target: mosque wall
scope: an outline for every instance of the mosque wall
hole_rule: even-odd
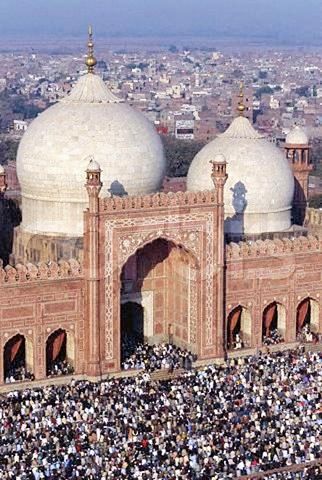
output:
[[[245,307],[250,313],[252,324],[252,347],[261,346],[262,342],[263,310],[274,301],[282,307],[285,313],[285,325],[280,325],[283,331],[285,341],[292,342],[296,340],[296,324],[297,308],[303,299],[311,298],[319,304],[322,296],[322,241],[312,235],[308,237],[300,237],[293,240],[286,239],[282,240],[271,240],[227,245],[226,251],[227,266],[226,277],[226,316],[238,305]],[[322,317],[319,308],[319,331],[322,332]]]
[[[68,336],[77,342],[77,347],[75,351],[74,366],[76,373],[83,373],[85,356],[84,333],[84,285],[80,265],[75,261],[48,264],[41,264],[37,267],[31,264],[24,266],[18,264],[16,268],[8,267],[0,270],[0,347],[2,353],[8,340],[18,334],[25,336],[27,343],[32,346],[33,367],[32,371],[37,379],[46,378],[46,341],[50,334],[60,328],[65,330]],[[3,355],[0,355],[0,383],[3,383]]]

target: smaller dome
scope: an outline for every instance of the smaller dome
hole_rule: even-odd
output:
[[[218,154],[216,154],[213,161],[215,163],[226,163],[226,159],[224,155],[220,153]]]
[[[86,170],[88,172],[100,172],[101,170],[99,163],[97,162],[92,158],[91,157]]]
[[[299,126],[297,125],[287,134],[286,139],[286,144],[301,145],[306,145],[309,143],[309,139],[307,135],[303,129]]]

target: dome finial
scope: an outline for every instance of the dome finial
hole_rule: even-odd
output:
[[[238,105],[237,110],[240,116],[243,116],[246,109],[245,105],[244,104],[244,94],[243,89],[244,91],[244,85],[242,81],[240,84],[240,89],[238,97],[239,97]]]
[[[94,68],[97,63],[97,61],[95,57],[94,56],[94,51],[93,34],[93,30],[91,25],[89,25],[88,30],[88,44],[87,42],[88,52],[86,58],[85,63],[88,69],[88,73],[92,73],[94,72]]]

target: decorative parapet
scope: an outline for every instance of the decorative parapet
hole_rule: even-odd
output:
[[[82,277],[82,266],[77,260],[73,259],[67,261],[62,260],[58,262],[50,262],[46,263],[42,262],[36,265],[31,263],[25,264],[18,264],[14,267],[9,265],[4,268],[0,267],[0,284],[13,284],[44,280],[53,280]]]
[[[319,239],[317,236],[309,235],[306,237],[302,236],[292,239],[288,238],[267,240],[248,241],[236,243],[231,243],[226,246],[226,259],[228,260],[263,257],[272,256],[276,256],[294,253],[305,252],[316,252],[321,251],[321,244]]]
[[[306,210],[305,225],[310,226],[320,226],[322,227],[322,209],[308,208]]]
[[[192,192],[168,192],[170,193],[159,192],[154,194],[139,196],[119,196],[107,197],[101,200],[101,204],[104,211],[108,212],[121,211],[126,211],[146,209],[155,209],[167,207],[173,207],[200,206],[204,205],[215,204],[215,190],[210,191]]]

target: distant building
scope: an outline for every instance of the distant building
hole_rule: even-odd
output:
[[[194,138],[195,120],[189,115],[190,116],[183,115],[175,119],[175,136],[177,139],[188,140],[193,140]]]
[[[28,126],[28,122],[23,120],[14,120],[13,123],[13,128],[14,132],[23,132],[27,130]]]

